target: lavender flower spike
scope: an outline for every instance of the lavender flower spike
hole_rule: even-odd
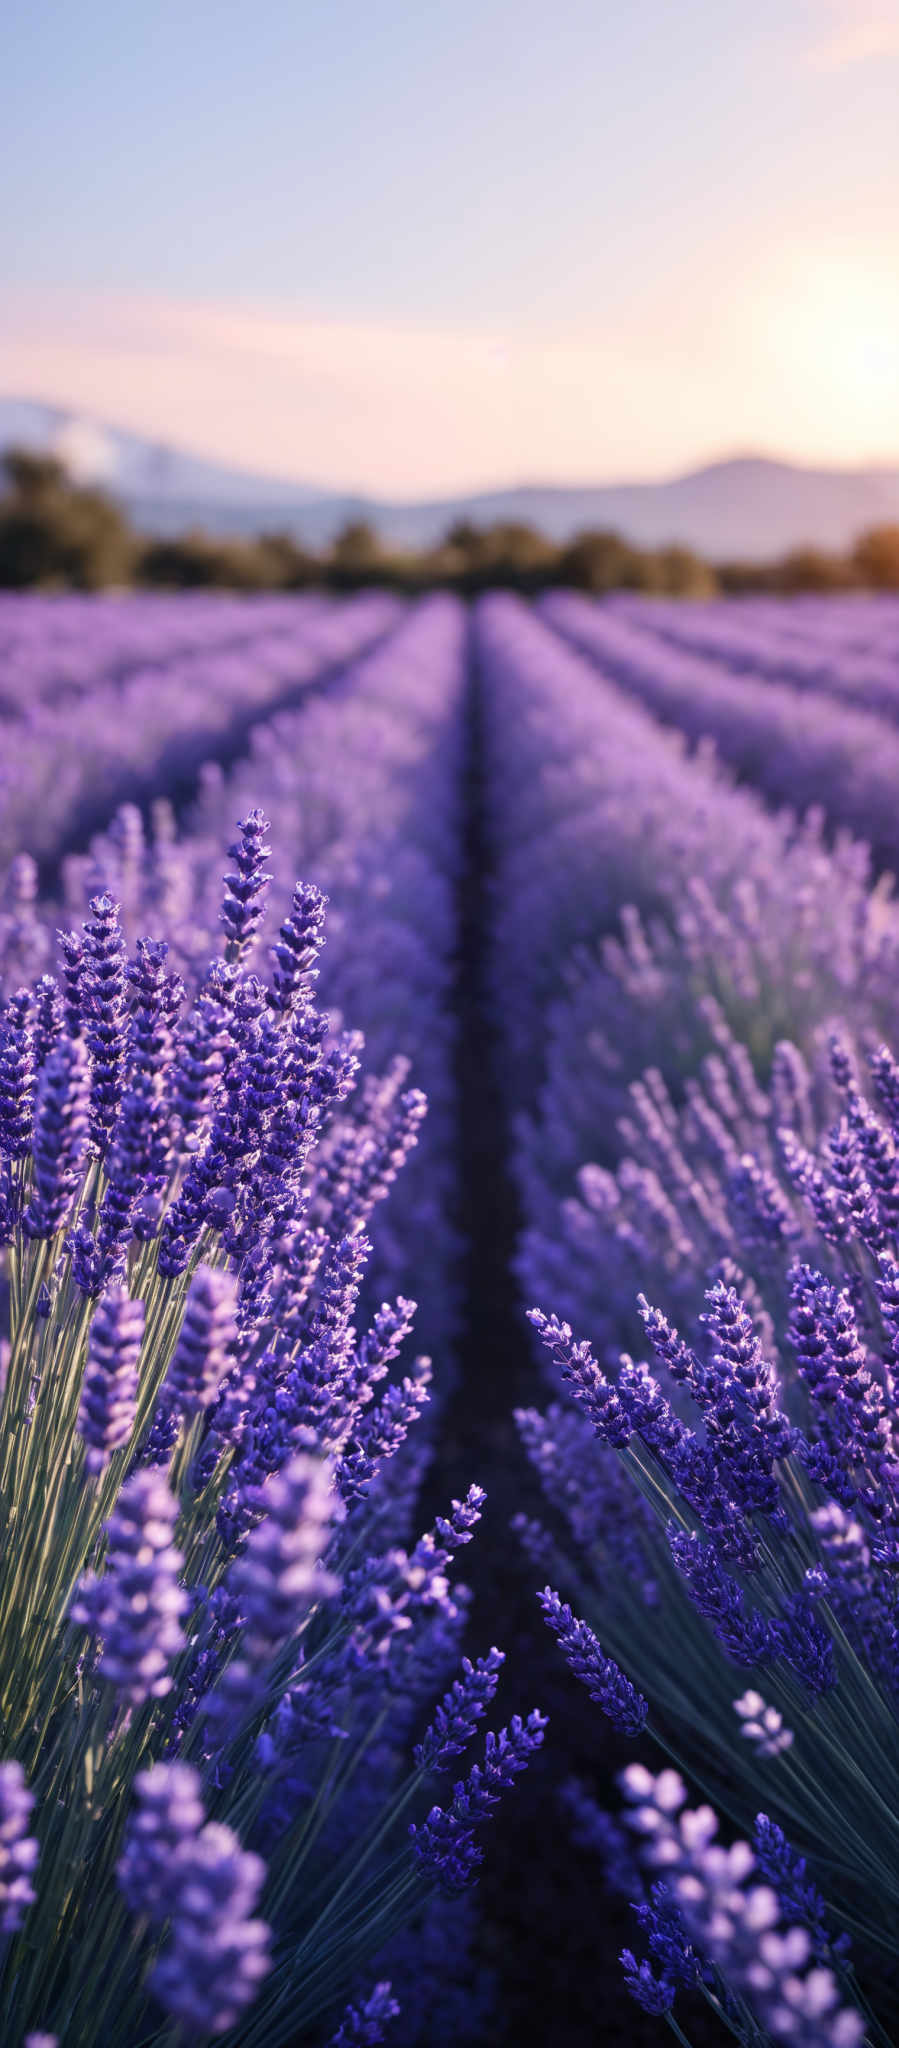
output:
[[[0,1933],[9,1935],[20,1929],[27,1908],[34,1900],[35,1894],[31,1880],[38,1860],[38,1843],[27,1831],[34,1798],[26,1783],[23,1768],[16,1760],[0,1763]]]
[[[290,914],[280,928],[278,939],[272,947],[272,1004],[279,1012],[286,1013],[294,1008],[302,990],[314,979],[317,972],[315,964],[324,940],[324,923],[327,899],[312,883],[296,882]]]
[[[95,1475],[105,1467],[112,1452],[128,1444],[135,1421],[138,1390],[138,1364],[144,1329],[144,1304],[131,1298],[124,1288],[109,1288],[99,1302],[92,1322],[77,1423],[78,1431],[87,1446],[85,1461],[87,1471]]]
[[[63,1038],[49,1056],[38,1086],[33,1145],[34,1171],[34,1191],[23,1221],[24,1232],[31,1238],[51,1238],[67,1222],[80,1181],[88,1131],[88,1064],[82,1040]]]
[[[166,1948],[151,1974],[151,1986],[164,2009],[182,2024],[189,2037],[226,2032],[252,2002],[271,1965],[269,1952],[270,1930],[265,1922],[252,1916],[265,1876],[265,1865],[257,1855],[243,1851],[231,1827],[209,1821],[194,1839],[186,1842],[173,1855],[169,1875],[169,1909],[173,1928]]]
[[[239,824],[240,836],[227,849],[236,867],[225,875],[225,890],[221,918],[227,935],[226,960],[236,965],[250,949],[263,915],[264,899],[273,874],[264,866],[271,849],[265,842],[270,823],[260,809],[253,809]]]
[[[101,1157],[106,1151],[123,1093],[127,1049],[125,999],[125,977],[126,955],[118,907],[111,897],[105,894],[90,899],[90,916],[85,924],[85,967],[82,987],[85,1016],[85,1033],[91,1058],[90,1134]]]
[[[640,1734],[646,1723],[649,1704],[613,1660],[605,1656],[595,1635],[586,1623],[576,1618],[568,1605],[562,1603],[558,1594],[548,1587],[538,1596],[547,1624],[557,1637],[568,1664],[615,1727],[623,1734],[634,1737]]]
[[[435,1805],[421,1826],[413,1823],[409,1830],[415,1858],[424,1873],[445,1892],[458,1892],[471,1883],[484,1854],[476,1838],[476,1828],[493,1813],[503,1790],[512,1785],[515,1775],[525,1769],[542,1742],[547,1720],[538,1710],[533,1710],[525,1722],[518,1715],[497,1734],[488,1732],[484,1767],[474,1766],[466,1779],[456,1783],[452,1804],[447,1810]]]
[[[384,2040],[384,2029],[400,2012],[400,2006],[392,1996],[390,1982],[378,1983],[363,2005],[348,2005],[338,2028],[325,2048],[375,2048]]]
[[[311,1604],[337,1590],[337,1580],[319,1564],[334,1506],[329,1467],[320,1460],[301,1453],[269,1481],[261,1495],[266,1517],[251,1534],[245,1551],[233,1569],[228,1583],[239,1599],[245,1618],[247,1647],[254,1659],[266,1658],[289,1636],[293,1635]]]
[[[139,1809],[130,1819],[117,1871],[120,1888],[131,1911],[155,1924],[163,1924],[171,1910],[170,1873],[174,1857],[182,1846],[198,1835],[205,1822],[200,1776],[192,1767],[177,1763],[159,1764],[138,1774],[133,1783]]]
[[[70,1610],[72,1620],[88,1629],[102,1644],[98,1670],[131,1706],[167,1695],[173,1684],[167,1668],[185,1644],[180,1619],[188,1604],[188,1595],[178,1581],[182,1559],[171,1541],[179,1508],[162,1475],[154,1468],[141,1468],[125,1483],[107,1527],[108,1551],[105,1574],[87,1573],[82,1577]]]
[[[237,1337],[236,1305],[237,1301],[237,1281],[230,1273],[200,1264],[196,1269],[190,1283],[182,1325],[169,1368],[166,1385],[185,1415],[193,1416],[211,1405],[221,1382],[233,1363],[232,1349]]]
[[[502,1666],[505,1660],[504,1653],[494,1647],[474,1664],[466,1656],[462,1661],[462,1678],[456,1680],[438,1708],[422,1742],[414,1749],[415,1761],[418,1768],[438,1771],[447,1768],[451,1759],[462,1752],[474,1733],[477,1720],[482,1716],[495,1694]]]

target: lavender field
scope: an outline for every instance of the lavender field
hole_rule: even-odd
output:
[[[402,599],[373,589],[354,596],[0,596],[0,1234],[3,1250],[0,1434],[0,2048],[454,2048],[600,2048],[601,2043],[886,2048],[899,2037],[899,906],[899,596],[679,603],[621,595]]]

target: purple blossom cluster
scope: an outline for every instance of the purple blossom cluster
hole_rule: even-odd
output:
[[[781,1899],[773,1885],[756,1882],[759,1862],[749,1843],[740,1839],[725,1847],[717,1841],[719,1821],[712,1807],[686,1808],[687,1791],[677,1772],[667,1768],[654,1777],[643,1765],[632,1764],[621,1775],[629,1824],[642,1840],[645,1862],[666,1876],[661,1900],[656,1889],[649,1924],[650,1946],[663,1963],[659,1974],[625,1950],[622,1959],[634,1997],[650,2011],[670,2011],[679,1982],[701,1979],[713,2005],[734,2023],[742,2004],[766,2038],[804,2048],[858,2048],[866,2032],[864,2016],[854,2005],[842,2002],[842,1988],[834,1971],[816,1958],[810,1933],[804,1925],[785,1923]],[[666,1905],[667,1956],[660,1938],[660,1904]]]
[[[414,1540],[430,1361],[400,1359],[417,1311],[407,1296],[366,1306],[372,1213],[392,1196],[427,1106],[396,1071],[360,1079],[362,1038],[317,1007],[316,980],[327,927],[321,890],[299,883],[288,899],[264,975],[262,927],[274,896],[266,815],[251,806],[233,838],[216,956],[181,975],[162,941],[128,942],[118,902],[106,892],[92,898],[83,928],[62,935],[63,979],[20,988],[0,1022],[0,1166],[11,1323],[0,1419],[0,1497],[16,1533],[0,1596],[8,1813],[5,1820],[9,2004],[16,2030],[65,2024],[75,2042],[223,2035],[249,2044],[322,2039],[351,1995],[339,2039],[377,2039],[396,2003],[382,1986],[357,2003],[358,1975],[426,1900],[435,1878],[424,1852],[429,1779],[466,1750],[493,1698],[503,1655],[461,1656],[469,1599],[455,1562],[471,1541],[485,1498],[477,1485]],[[480,1865],[475,1831],[542,1741],[542,1716],[491,1733],[450,1828],[458,1838],[453,1885]],[[433,621],[449,687],[458,688],[458,618],[454,608]],[[33,1765],[38,1730],[51,1747],[38,1757],[36,1826],[18,1752]],[[97,1994],[93,1916],[102,1911],[105,1979]],[[124,1820],[117,1894],[102,1876]],[[31,1882],[37,1866],[65,1881]]]

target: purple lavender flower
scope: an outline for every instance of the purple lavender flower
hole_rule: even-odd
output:
[[[199,1773],[189,1766],[177,1763],[159,1763],[137,1775],[133,1784],[138,1810],[130,1816],[117,1872],[119,1884],[130,1910],[155,1925],[165,1922],[171,1911],[171,1867],[177,1851],[199,1834],[206,1820]]]
[[[617,1447],[626,1447],[633,1432],[631,1425],[614,1388],[601,1371],[586,1340],[576,1344],[570,1326],[554,1316],[547,1317],[538,1309],[528,1310],[528,1317],[564,1379],[570,1383],[574,1398],[582,1404],[601,1440]]]
[[[56,978],[46,973],[37,981],[34,991],[34,1016],[33,1029],[35,1065],[39,1071],[62,1036],[65,1026],[62,996]]]
[[[288,1013],[296,1006],[302,993],[316,977],[316,961],[324,941],[324,927],[327,898],[312,884],[298,882],[294,890],[290,913],[280,927],[278,939],[272,947],[272,1000],[275,1008],[282,1013]]]
[[[815,1613],[813,1603],[805,1593],[794,1596],[786,1603],[781,1618],[772,1624],[772,1636],[778,1647],[778,1652],[800,1679],[813,1700],[837,1684],[837,1669],[833,1639],[828,1629]]]
[[[124,1288],[109,1289],[98,1303],[91,1325],[77,1424],[78,1430],[87,1447],[85,1461],[87,1471],[94,1474],[103,1470],[113,1451],[128,1444],[136,1418],[139,1359],[144,1329],[144,1304],[131,1298]]]
[[[808,1876],[807,1861],[793,1848],[779,1825],[762,1813],[756,1817],[753,1847],[760,1873],[776,1891],[782,1912],[791,1921],[804,1923],[811,1936],[814,1956],[822,1963],[845,1962],[852,1945],[848,1934],[833,1935],[828,1926],[825,1902],[818,1888]]]
[[[0,1025],[0,1150],[13,1160],[25,1159],[31,1149],[35,1069],[33,1036],[30,1028],[31,992],[22,988],[11,997]]]
[[[400,2006],[392,1996],[390,1983],[386,1981],[376,1985],[363,2005],[348,2004],[339,2027],[329,2040],[326,2048],[375,2048],[384,2038],[384,2033],[391,2020],[399,2016]]]
[[[805,1927],[782,1925],[778,1893],[769,1885],[753,1883],[757,1860],[748,1842],[736,1841],[728,1849],[717,1843],[718,1819],[709,1806],[685,1812],[686,1791],[677,1773],[666,1769],[656,1778],[642,1765],[631,1765],[620,1780],[631,1807],[629,1822],[644,1839],[646,1861],[667,1871],[672,1897],[702,1961],[712,1962],[722,1974],[726,1987],[744,1998],[762,2026],[776,2038],[794,2040],[805,2048],[859,2048],[866,2026],[860,2011],[840,2004],[840,1988],[831,1970],[813,1961],[811,1936]]]
[[[429,1390],[432,1372],[430,1359],[420,1359],[415,1362],[413,1373],[388,1389],[383,1399],[362,1418],[337,1468],[336,1481],[341,1497],[346,1503],[366,1497],[383,1463],[399,1449],[430,1397]]]
[[[575,1618],[570,1607],[562,1603],[558,1594],[548,1587],[538,1597],[547,1624],[557,1637],[569,1667],[585,1686],[611,1722],[622,1733],[633,1738],[643,1731],[648,1714],[648,1704],[615,1662],[605,1656],[595,1635],[586,1623]]]
[[[669,1544],[674,1561],[685,1580],[692,1599],[699,1612],[712,1622],[715,1632],[729,1656],[738,1664],[749,1666],[767,1664],[780,1653],[779,1637],[775,1629],[759,1611],[746,1608],[745,1597],[737,1582],[726,1573],[713,1542],[702,1543],[697,1533],[688,1534],[670,1529]]]
[[[249,1537],[245,1553],[232,1568],[229,1583],[244,1616],[246,1648],[254,1661],[266,1658],[286,1639],[296,1633],[310,1607],[336,1590],[336,1580],[320,1563],[334,1507],[330,1470],[322,1461],[301,1453],[267,1483],[260,1498],[265,1517]]]
[[[677,1987],[672,1977],[663,1971],[657,1976],[649,1960],[644,1958],[638,1963],[632,1951],[626,1948],[621,1951],[620,1959],[626,1987],[631,1997],[648,2013],[655,2016],[661,2016],[671,2011]]]
[[[455,1681],[436,1710],[425,1736],[414,1752],[416,1765],[422,1769],[439,1771],[447,1768],[452,1757],[462,1753],[475,1732],[477,1720],[483,1715],[495,1694],[505,1654],[494,1647],[474,1664],[466,1657],[462,1661],[462,1678]]]
[[[181,1328],[167,1374],[166,1388],[184,1414],[192,1417],[212,1405],[222,1381],[233,1365],[233,1350],[237,1337],[237,1283],[232,1274],[200,1264],[191,1278]]]
[[[240,1612],[245,1627],[241,1654],[228,1662],[206,1703],[211,1719],[228,1727],[253,1713],[265,1698],[270,1661],[281,1645],[299,1634],[312,1606],[336,1592],[340,1581],[321,1563],[335,1506],[329,1467],[316,1457],[305,1454],[296,1456],[258,1492],[258,1505],[263,1517],[251,1531],[244,1550],[233,1565],[225,1583]]]
[[[473,1879],[484,1854],[475,1831],[494,1812],[502,1793],[528,1764],[542,1742],[547,1720],[535,1709],[524,1721],[518,1716],[497,1733],[487,1733],[484,1767],[474,1765],[466,1780],[456,1783],[452,1804],[447,1810],[435,1805],[424,1823],[409,1825],[415,1859],[424,1873],[443,1890],[452,1892],[464,1889]]]
[[[210,1112],[224,1065],[224,1052],[227,1042],[227,1007],[213,993],[202,994],[181,1028],[171,1073],[171,1095],[173,1112],[180,1121],[186,1135],[200,1129]]]
[[[163,1477],[156,1468],[140,1468],[125,1482],[107,1526],[108,1550],[103,1576],[90,1572],[82,1577],[70,1610],[72,1620],[88,1629],[100,1646],[99,1671],[133,1707],[166,1695],[172,1687],[169,1665],[185,1645],[180,1619],[188,1605],[188,1595],[178,1580],[182,1559],[171,1541],[179,1508]]]
[[[92,897],[89,917],[84,926],[84,967],[81,990],[87,1044],[91,1061],[90,1136],[101,1157],[105,1153],[122,1098],[127,1052],[125,993],[126,953],[117,904],[107,894]]]
[[[85,1049],[79,1039],[63,1038],[49,1056],[38,1083],[33,1146],[34,1172],[34,1191],[22,1223],[27,1236],[34,1238],[52,1238],[67,1220],[81,1179],[88,1132],[88,1070]]]
[[[167,971],[168,944],[142,937],[137,941],[134,959],[127,968],[126,977],[131,996],[129,1035],[131,1060],[134,1067],[144,1080],[156,1084],[166,1072],[172,1056],[173,1028],[184,994],[184,985],[180,977]]]
[[[106,1155],[107,1185],[101,1208],[97,1236],[99,1258],[113,1268],[121,1263],[122,1252],[136,1223],[138,1207],[157,1195],[165,1179],[170,1149],[163,1105],[153,1096],[151,1077],[142,1074],[133,1087],[126,1089]]]
[[[234,2026],[255,1997],[271,1966],[269,1926],[253,1915],[265,1877],[265,1865],[257,1855],[242,1850],[234,1832],[223,1824],[208,1821],[199,1833],[182,1841],[169,1860],[167,1886],[171,1931],[165,1947],[151,1974],[150,1986],[165,2010],[193,2035],[219,2034]]]
[[[227,935],[226,962],[236,965],[250,949],[263,915],[264,901],[273,874],[264,867],[272,849],[265,843],[270,824],[261,810],[254,809],[239,824],[240,837],[230,845],[228,851],[235,865],[225,876],[225,892],[221,917]]]
[[[13,1760],[0,1764],[0,1932],[9,1936],[21,1927],[27,1909],[35,1897],[32,1880],[39,1854],[37,1840],[27,1832],[35,1798],[26,1783],[22,1766]]]
[[[65,1028],[73,1038],[80,1036],[84,1026],[84,996],[85,950],[83,938],[77,932],[60,930],[57,934],[63,965],[63,999]]]

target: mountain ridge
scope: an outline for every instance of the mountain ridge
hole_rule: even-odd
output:
[[[272,478],[211,460],[101,422],[70,408],[15,398],[0,398],[0,449],[16,444],[60,452],[78,478],[100,482],[118,498],[135,524],[149,534],[174,535],[195,524],[221,535],[249,535],[275,526],[313,547],[326,546],[349,519],[364,519],[376,527],[385,544],[420,549],[436,544],[454,522],[522,520],[561,544],[586,527],[613,528],[640,546],[684,545],[713,560],[773,558],[803,544],[843,552],[865,526],[899,519],[899,461],[840,466],[804,465],[754,453],[732,455],[660,481],[567,485],[532,482],[405,501]]]

